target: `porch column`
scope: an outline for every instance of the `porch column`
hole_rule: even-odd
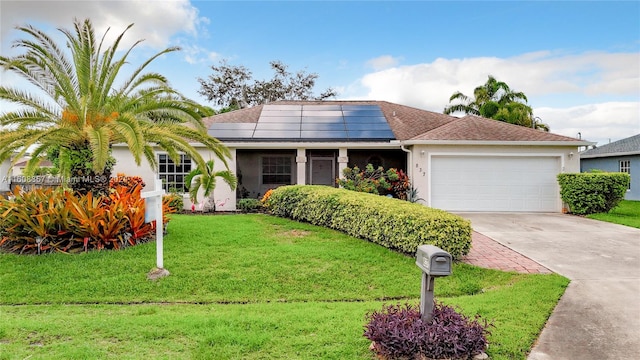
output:
[[[307,160],[306,153],[306,148],[298,148],[296,157],[297,177],[297,185],[306,185],[306,164]]]
[[[338,169],[339,175],[338,173],[339,178],[343,178],[343,170],[347,167],[348,163],[348,161],[347,148],[339,148],[338,163]]]

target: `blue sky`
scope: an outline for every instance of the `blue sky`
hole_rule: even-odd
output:
[[[128,23],[136,23],[125,38],[130,42],[146,39],[132,59],[134,65],[166,46],[180,45],[184,51],[166,56],[154,64],[153,69],[166,75],[174,86],[188,96],[206,103],[197,93],[199,86],[196,79],[210,74],[210,66],[222,60],[249,68],[257,79],[270,78],[269,60],[282,60],[293,71],[304,70],[318,74],[317,93],[330,86],[338,90],[338,99],[385,100],[442,113],[452,92],[459,91],[471,95],[474,87],[482,84],[492,75],[527,95],[535,113],[556,133],[576,137],[579,132],[582,138],[602,144],[640,133],[640,1],[619,2],[565,1],[561,2],[497,1],[493,2],[379,1],[289,1],[285,2],[205,1],[1,1],[0,5],[1,50],[3,55],[16,54],[9,46],[17,34],[11,26],[28,23],[46,29],[71,26],[73,17],[90,17],[100,34],[110,25],[112,33],[120,33]],[[1,83],[22,85],[14,76],[2,74]]]

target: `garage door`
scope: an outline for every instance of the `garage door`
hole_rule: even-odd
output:
[[[484,156],[432,156],[431,161],[431,206],[450,211],[494,211],[517,212],[559,212],[560,208],[559,188],[556,177],[560,170],[560,157]]]

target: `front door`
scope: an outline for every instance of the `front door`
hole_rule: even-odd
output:
[[[335,186],[335,159],[332,157],[311,157],[310,162],[310,184],[315,185],[322,185]]]

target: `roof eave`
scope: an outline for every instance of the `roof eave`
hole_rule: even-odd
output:
[[[592,154],[593,155],[587,154],[582,154],[580,155],[581,159],[597,158],[610,157],[627,156],[636,155],[640,155],[640,151],[631,151],[629,152],[616,152],[612,153]]]
[[[285,142],[263,141],[265,142],[248,141],[244,142],[240,141],[223,142],[226,147],[240,149],[295,149],[299,148],[312,149],[343,148],[356,149],[360,148],[364,149],[377,148],[398,148],[402,145],[396,141],[377,142],[373,141],[353,142]]]
[[[583,146],[590,146],[596,143],[585,141],[512,141],[490,140],[407,140],[402,142],[405,145],[463,145],[506,146],[572,146],[576,147]]]

